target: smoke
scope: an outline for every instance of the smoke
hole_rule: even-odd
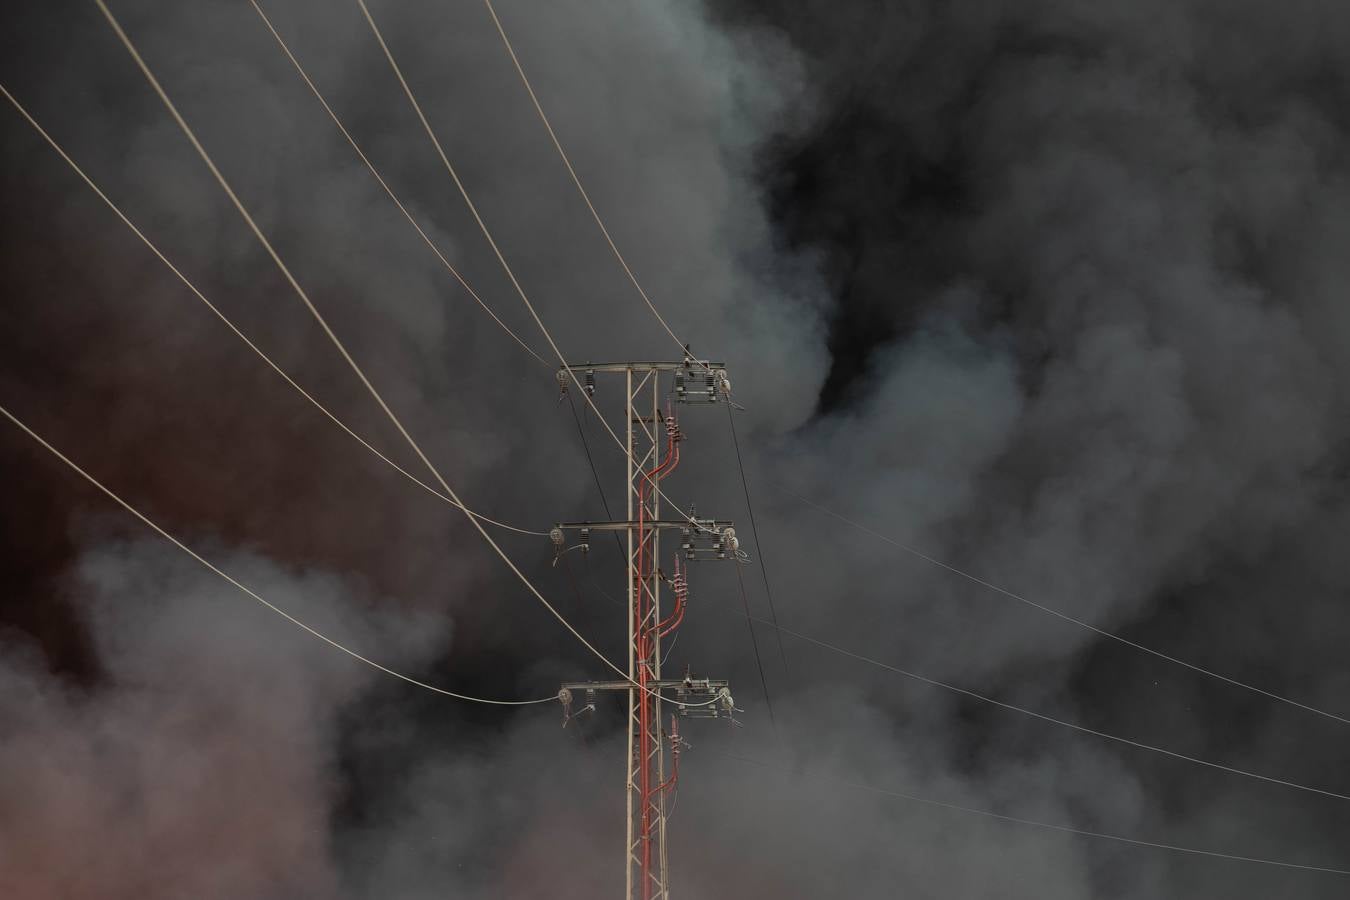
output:
[[[372,671],[318,643],[166,547],[149,541],[105,545],[82,556],[71,585],[94,637],[102,674],[96,687],[77,688],[52,677],[30,645],[7,640],[0,696],[6,727],[0,750],[6,773],[0,784],[5,850],[0,859],[0,880],[11,897],[282,897],[334,893],[338,883],[330,852],[327,823],[335,805],[337,715],[369,688]],[[425,658],[446,628],[428,617],[373,617],[357,603],[360,593],[331,575],[288,571],[256,557],[232,552],[221,557],[242,580],[340,641],[360,644],[376,657],[394,648],[410,663]]]
[[[975,3],[690,5],[499,2],[499,13],[598,209],[675,332],[731,369],[761,546],[753,543],[722,407],[681,411],[689,442],[668,493],[736,524],[752,555],[763,556],[783,624],[898,665],[1116,734],[1333,790],[1348,791],[1335,725],[1127,650],[894,551],[793,500],[795,491],[1002,586],[1201,665],[1335,711],[1350,679],[1342,652],[1345,399],[1350,323],[1344,311],[1345,92],[1334,11],[1315,3]],[[8,638],[0,655],[0,884],[21,897],[595,897],[615,892],[622,855],[622,711],[608,706],[560,731],[553,706],[512,713],[465,707],[379,679],[148,540],[16,436],[0,445],[16,477],[4,558]],[[456,690],[497,697],[546,696],[561,679],[605,674],[497,564],[459,514],[428,497],[325,422],[204,310],[15,116],[6,142],[2,402],[111,485],[265,596],[386,663]],[[1081,829],[1334,866],[1350,817],[1333,803],[1119,748],[905,681],[758,629],[777,720],[769,724],[731,570],[700,565],[672,668],[732,679],[746,727],[692,721],[670,841],[678,896],[1333,897],[1336,881],[1029,830],[855,789],[858,782]],[[113,9],[300,280],[451,483],[476,510],[533,528],[602,514],[574,426],[551,377],[476,309],[373,182],[246,3],[177,6],[126,1]],[[294,298],[90,4],[21,4],[2,40],[0,78],[202,290],[325,404],[411,471],[416,462]],[[677,352],[610,257],[537,120],[484,10],[474,4],[373,4],[372,9],[459,173],[568,359],[666,358]],[[517,333],[552,358],[456,193],[354,4],[264,4],[321,91],[448,258]],[[620,560],[599,542],[587,563],[551,568],[544,538],[506,537],[503,545],[610,659],[624,654],[615,608]],[[587,421],[601,480],[618,485],[616,447]],[[756,616],[768,613],[756,566],[745,568]],[[596,401],[613,413],[621,391],[602,380]]]

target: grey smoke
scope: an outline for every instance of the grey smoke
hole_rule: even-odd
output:
[[[72,577],[96,641],[103,676],[97,688],[79,688],[51,679],[30,647],[9,637],[0,700],[7,727],[0,751],[7,773],[0,786],[6,840],[0,863],[7,894],[17,897],[281,897],[335,892],[338,883],[324,823],[334,807],[335,737],[337,715],[369,686],[371,670],[359,667],[295,629],[281,627],[271,613],[159,543],[148,539],[123,545],[106,544],[84,556]],[[256,557],[234,552],[221,558],[243,581],[341,641],[361,644],[375,657],[395,648],[407,663],[415,663],[447,635],[445,625],[425,615],[375,618],[354,603],[354,591],[330,574],[287,571]]]

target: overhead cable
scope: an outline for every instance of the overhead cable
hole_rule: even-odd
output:
[[[378,391],[291,272],[205,149],[106,4],[105,0],[94,0],[150,84],[233,204],[287,281],[370,394],[447,494],[464,509],[457,495]],[[467,518],[481,536],[527,589],[581,644],[623,680],[635,684],[626,672],[595,648],[542,594],[476,518],[466,512]]]
[[[605,513],[607,521],[613,521],[613,516],[590,449],[588,440],[581,417],[577,413],[576,407],[569,393],[567,399],[597,491]],[[613,531],[613,537],[620,554],[626,556],[626,552],[618,531]]]
[[[611,250],[632,284],[662,327],[682,351],[687,345],[673,331],[644,289],[618,247],[586,190],[561,142],[558,138],[502,25],[491,0],[484,0],[487,9],[536,111],[571,178]]]
[[[352,148],[388,196],[448,271],[500,328],[528,353],[541,363],[547,365],[547,361],[505,324],[453,266],[393,191],[355,140],[306,72],[256,0],[249,1],[286,56]]]
[[[51,444],[6,408],[0,405],[0,413],[45,449],[96,488],[161,536],[209,570],[271,611],[279,615],[316,638],[362,663],[383,673],[420,688],[457,699],[477,703],[502,706],[530,705],[557,701],[556,695],[530,700],[505,700],[476,697],[452,691],[426,683],[380,664],[322,633],[266,599],[206,559],[149,518]]]
[[[644,289],[614,240],[583,184],[549,120],[490,0],[485,0],[486,7],[536,111],[573,182],[610,249],[648,308],[674,342],[684,351],[687,346],[673,331]],[[772,620],[778,621],[753,511],[733,420],[731,426],[749,514]],[[773,720],[773,710],[758,644],[750,614],[749,603],[738,559],[736,573],[750,633],[752,648],[763,691],[769,719]],[[780,633],[775,633],[781,660],[786,669],[786,657]],[[732,406],[728,397],[727,408],[730,416]],[[357,0],[365,9],[364,0]]]
[[[737,560],[733,560],[733,568],[735,569],[746,622],[748,628],[753,654],[761,684],[767,712],[771,725],[774,721],[774,717],[772,704],[754,626],[755,617],[752,616],[741,570],[741,563]]]
[[[764,549],[758,532],[746,474],[735,426],[733,406],[729,401],[726,405],[729,424],[746,502],[747,510],[756,547],[756,553],[766,593],[771,620],[776,624],[778,619],[766,565]],[[787,662],[780,631],[775,631],[781,661],[786,671]]]
[[[36,131],[110,209],[203,304],[252,351],[306,400],[335,424],[374,455],[415,484],[442,500],[485,522],[510,531],[533,536],[547,536],[546,532],[529,530],[502,522],[469,509],[407,471],[359,435],[298,383],[195,286],[184,274],[123,212],[6,88],[0,83],[0,91]]]
[[[1131,640],[1001,587],[904,544],[804,497],[783,489],[784,493],[834,518],[925,562],[938,567],[991,591],[1092,632],[1100,636],[1190,670],[1265,697],[1350,726],[1350,719],[1227,676]]]
[[[274,26],[256,0],[249,0],[284,53],[356,153],[390,198],[444,265],[464,288],[508,335],[540,363],[548,364],[540,355],[503,322],[451,264],[395,194],[354,139]],[[446,166],[450,171],[483,232],[496,251],[496,245],[468,195],[464,190],[429,124],[421,112],[420,106],[408,86],[372,18],[366,9],[366,16],[390,63]],[[657,492],[672,505],[681,516],[692,521],[657,485],[653,485]],[[602,418],[602,424],[622,448],[622,443],[614,432]],[[505,260],[498,251],[499,262],[510,272]],[[578,383],[575,374],[568,372],[574,383]],[[536,315],[535,320],[543,330],[542,324]],[[593,409],[594,405],[587,393],[587,399]],[[515,284],[515,277],[511,274],[511,279]]]
[[[515,290],[569,377],[588,405],[595,411],[597,419],[623,453],[631,458],[633,450],[615,431],[604,418],[590,394],[581,383],[534,306],[480,213],[450,160],[369,10],[365,0],[357,1],[374,36],[438,155],[488,244]],[[694,525],[700,524],[664,493],[656,480],[643,473],[642,477],[660,497],[666,500],[680,517]]]
[[[957,686],[891,665],[871,657],[810,636],[782,625],[776,625],[760,617],[752,617],[754,621],[779,630],[783,633],[821,648],[891,672],[933,687],[939,688],[980,702],[1024,715],[1074,731],[1234,775],[1340,800],[1350,801],[1349,795],[1264,775],[1199,758],[1080,725],[999,700],[984,694]]]
[[[1350,875],[1350,869],[1304,864],[1274,859],[1222,852],[1135,838],[1002,814],[987,810],[933,799],[909,793],[882,788],[861,782],[786,769],[743,756],[716,750],[706,752],[770,771],[796,782],[803,778],[828,786],[841,787],[1004,822],[1077,836],[1190,855],[1311,872],[1343,876]]]

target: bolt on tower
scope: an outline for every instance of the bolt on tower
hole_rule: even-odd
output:
[[[682,435],[671,404],[662,412],[663,383],[668,375],[670,396],[679,404],[729,403],[730,384],[723,365],[687,357],[678,362],[634,362],[567,365],[557,373],[564,392],[574,376],[593,397],[596,374],[621,375],[625,385],[626,458],[626,519],[614,522],[561,522],[550,533],[557,554],[578,548],[587,553],[591,536],[598,532],[620,532],[625,536],[627,614],[628,680],[564,683],[559,694],[567,724],[578,692],[586,701],[577,714],[593,708],[596,691],[625,691],[628,696],[628,745],[625,767],[627,825],[625,859],[626,900],[670,900],[666,834],[666,796],[677,781],[680,751],[685,747],[678,733],[678,718],[731,717],[734,707],[727,681],[685,676],[681,678],[663,678],[661,644],[683,621],[688,599],[687,563],[702,559],[736,559],[738,542],[731,522],[680,514],[662,519],[659,483],[679,466]],[[676,532],[680,541],[669,576],[659,566],[662,532]],[[674,597],[669,610],[662,610],[663,583]],[[668,732],[662,719],[668,705],[672,711]],[[577,543],[568,546],[569,535],[576,533]],[[667,753],[663,737],[669,745],[669,772],[667,776]]]

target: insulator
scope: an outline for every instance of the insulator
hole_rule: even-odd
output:
[[[729,687],[724,686],[718,689],[718,699],[726,711],[730,712],[734,710],[734,702]]]
[[[570,371],[564,368],[557,371],[556,376],[561,393],[566,394],[571,380]]]
[[[585,374],[585,379],[584,386],[585,390],[589,396],[593,396],[595,391],[595,374],[593,370],[587,370]]]
[[[549,533],[549,537],[555,548],[555,552],[561,552],[564,544],[564,533],[562,529],[558,527],[553,527]]]
[[[571,718],[572,694],[571,690],[565,687],[560,689],[558,694],[558,698],[563,709],[563,727],[566,727]]]
[[[739,549],[739,541],[736,535],[734,528],[728,527],[722,531],[722,538],[724,545],[734,553]]]
[[[731,392],[731,383],[725,369],[718,369],[715,373],[718,387],[722,393],[729,396]]]

